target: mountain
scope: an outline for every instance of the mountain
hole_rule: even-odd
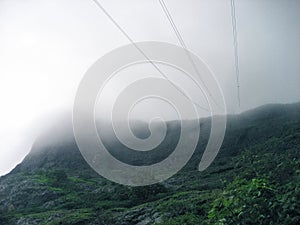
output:
[[[19,165],[8,174],[0,178],[0,224],[119,224],[126,225],[171,224],[300,224],[300,171],[300,103],[267,105],[236,115],[228,115],[225,138],[218,156],[209,168],[202,172],[197,171],[198,166],[210,132],[210,118],[200,120],[201,133],[196,150],[189,162],[180,172],[162,183],[143,187],[128,187],[108,181],[92,170],[82,157],[71,134],[72,129],[69,123],[56,127],[40,137],[33,146],[31,151]],[[110,137],[108,130],[106,144],[111,148],[111,154],[128,163],[138,165],[159,161],[168,156],[177,142],[180,134],[180,121],[170,121],[166,123],[168,129],[164,142],[151,154],[141,156],[131,151],[115,139]],[[143,138],[149,136],[146,123],[134,121],[134,133]],[[194,121],[189,121],[192,133]]]

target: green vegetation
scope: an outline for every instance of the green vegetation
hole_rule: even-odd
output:
[[[222,150],[215,161],[208,169],[201,173],[196,170],[201,154],[201,145],[190,162],[183,170],[165,182],[145,187],[129,187],[116,184],[94,174],[89,167],[83,166],[77,170],[71,169],[71,166],[58,166],[46,168],[44,164],[36,170],[21,170],[4,177],[0,178],[0,224],[78,224],[132,225],[136,224],[175,225],[243,224],[248,225],[266,224],[295,225],[300,224],[300,121],[299,115],[286,117],[279,113],[276,117],[262,117],[242,123],[245,119],[237,120],[236,125],[229,124],[228,132]],[[84,162],[76,161],[76,168]]]

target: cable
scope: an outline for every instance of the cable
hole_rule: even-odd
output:
[[[231,13],[232,21],[233,39],[234,52],[235,70],[236,74],[237,90],[237,96],[238,102],[239,108],[241,103],[240,98],[240,82],[239,65],[238,47],[237,37],[236,20],[235,3],[235,1],[233,0],[231,0]]]
[[[158,72],[167,80],[169,81],[171,85],[175,87],[180,93],[190,101],[199,108],[208,112],[209,110],[204,107],[193,101],[176,85],[168,79],[168,78],[159,68],[142,50],[133,40],[117,22],[105,9],[97,0],[92,0],[96,5],[99,9],[100,8],[103,12],[110,20],[122,33],[130,42],[132,44],[133,44],[136,49],[146,58],[149,63],[153,65]]]
[[[214,98],[205,84],[204,80],[203,80],[201,75],[189,51],[188,50],[183,38],[176,25],[169,11],[167,6],[164,1],[165,0],[159,0],[159,2],[167,18],[171,25],[176,36],[180,43],[181,47],[185,50],[186,54],[194,69],[203,84],[204,87],[207,92],[217,106],[220,107],[217,102]]]

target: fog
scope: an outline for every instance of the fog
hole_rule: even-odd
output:
[[[0,100],[1,104],[0,129],[0,175],[5,174],[24,158],[36,138],[45,128],[55,123],[62,113],[70,115],[77,87],[88,68],[99,58],[108,52],[129,42],[96,6],[93,1],[83,0],[26,0],[1,0],[0,5]],[[236,113],[268,103],[288,103],[300,101],[300,0],[244,0],[236,1],[237,27],[238,33],[241,103],[239,108],[236,93],[236,80],[234,67],[233,42],[231,22],[230,1],[206,0],[175,1],[167,0],[165,1],[184,40],[189,49],[200,57],[213,71],[224,93],[228,113]],[[141,0],[116,1],[101,0],[102,5],[107,9],[134,41],[163,41],[179,45],[178,41],[157,1]],[[152,106],[159,103],[151,103],[149,107],[142,105],[143,110],[134,112],[135,118],[145,110],[151,114],[151,109],[155,108],[172,115],[172,111],[163,105]],[[143,67],[146,73],[155,75],[153,69]],[[137,70],[129,71],[139,76]],[[202,98],[195,91],[195,98]]]

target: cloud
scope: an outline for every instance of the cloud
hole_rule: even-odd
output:
[[[93,62],[106,53],[115,48],[129,42],[122,34],[95,5],[92,1],[69,0],[63,1],[56,0],[52,1],[31,0],[27,1],[0,1],[0,100],[1,104],[0,131],[1,140],[0,147],[1,164],[0,173],[5,173],[24,157],[35,138],[35,127],[48,123],[39,119],[56,112],[71,108],[77,87],[83,75]],[[189,49],[201,57],[213,70],[223,89],[229,112],[239,112],[262,104],[274,102],[294,102],[300,100],[300,47],[299,43],[300,35],[300,2],[295,0],[236,1],[237,22],[240,65],[242,108],[237,108],[236,87],[233,58],[232,34],[229,1],[202,1],[194,0],[187,2],[182,0],[176,1],[166,0],[169,10]],[[138,0],[122,1],[101,1],[104,6],[135,41],[155,40],[179,44],[157,1]]]

